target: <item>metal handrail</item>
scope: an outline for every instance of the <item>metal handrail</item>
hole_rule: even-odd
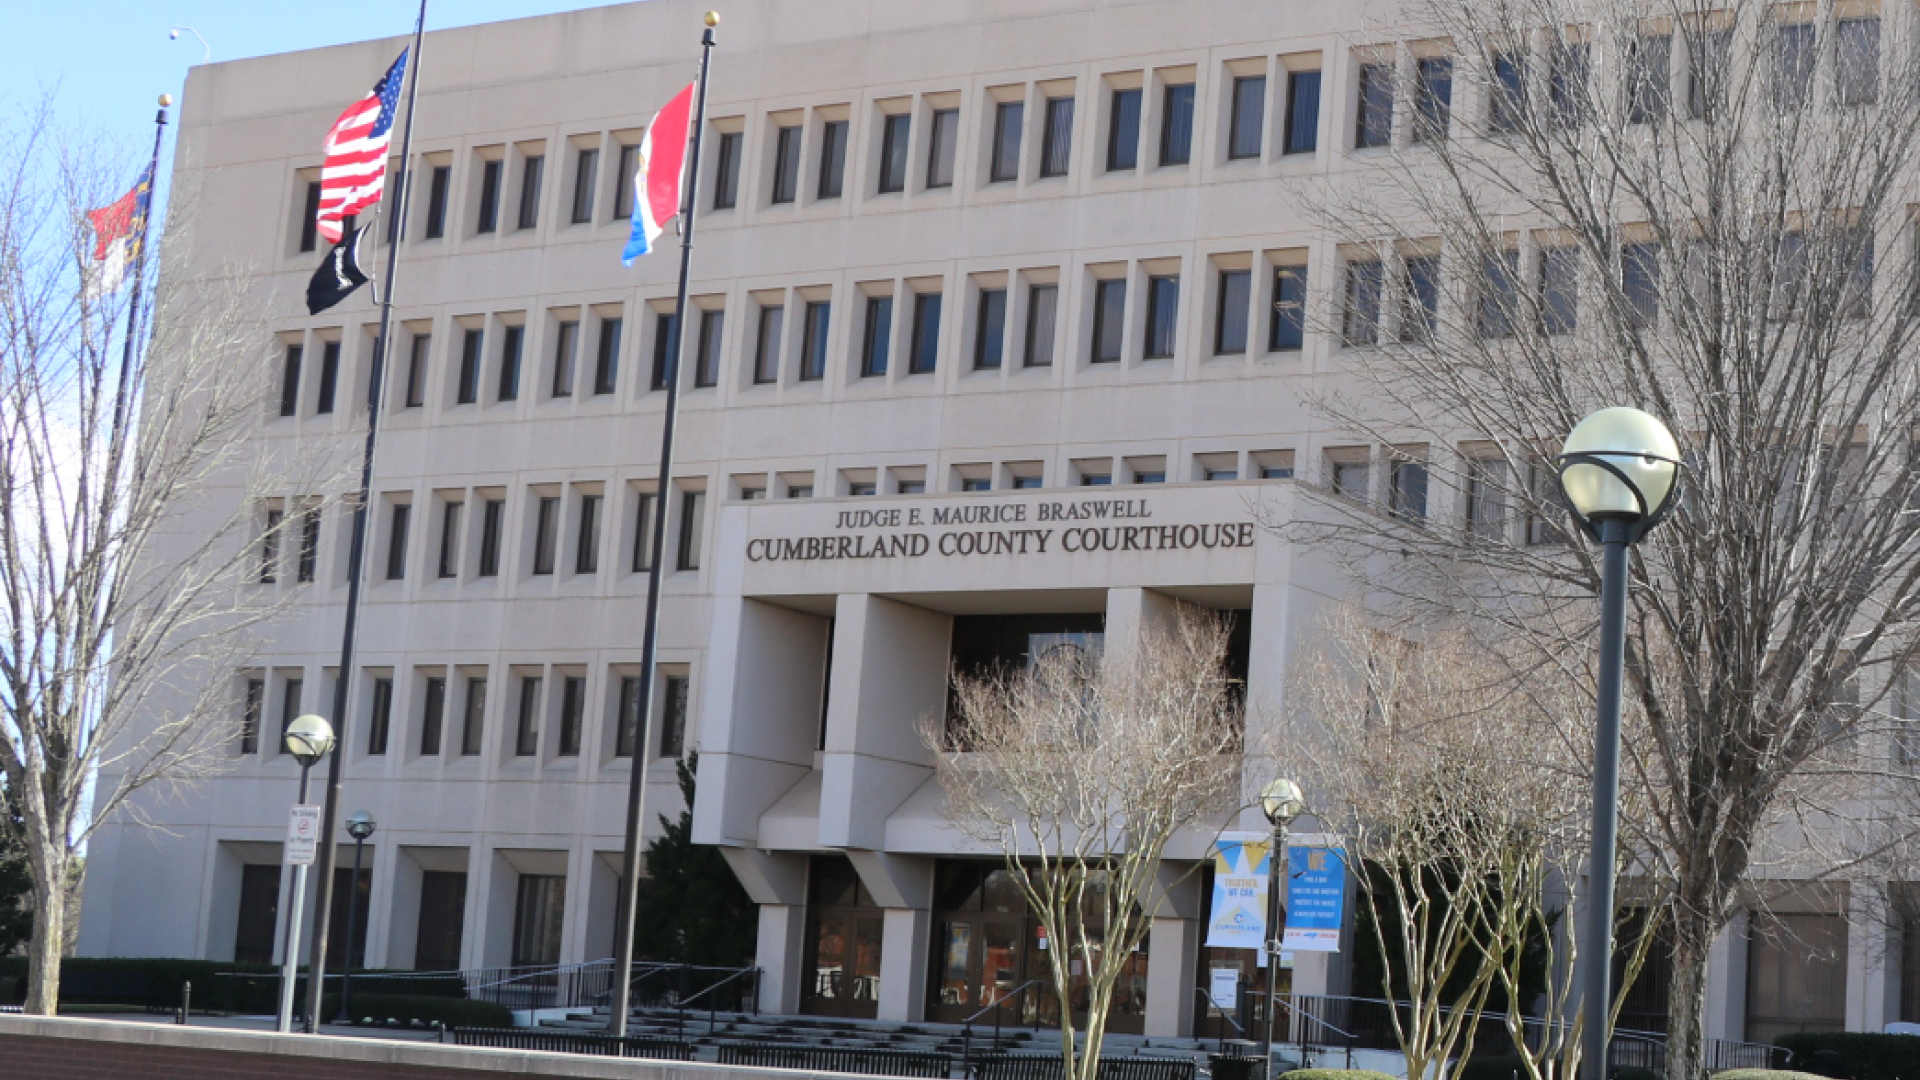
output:
[[[998,1008],[1008,999],[1030,987],[1047,981],[1046,977],[1038,977],[1029,980],[1008,991],[971,1016],[963,1020],[962,1024],[970,1024],[988,1012]]]
[[[1224,1009],[1218,1009],[1218,1016],[1234,1027],[1237,1034],[1244,1038],[1246,1033],[1243,1027]],[[1209,1007],[1212,1007],[1211,991],[1205,986],[1196,985],[1195,989],[1201,993],[1204,1000],[1209,1001]],[[1216,1036],[1216,1051],[1224,1054],[1224,1036]]]
[[[971,1030],[973,1022],[990,1010],[995,1014],[994,1044],[996,1050],[1000,1047],[1004,1003],[1009,999],[1024,992],[1031,987],[1049,981],[1044,977],[1037,977],[1028,980],[1003,994],[964,1021],[963,1038],[962,1069],[963,1075],[970,1073],[971,1057]]]
[[[750,973],[755,974],[757,979],[760,968],[755,967],[739,969],[692,995],[676,1002],[677,1012],[676,1033],[684,1040],[684,1029],[687,1007],[698,999],[736,979]],[[717,1020],[717,998],[710,1001],[708,1035],[713,1035]]]

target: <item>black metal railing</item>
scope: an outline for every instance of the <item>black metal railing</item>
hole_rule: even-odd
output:
[[[989,1012],[993,1013],[995,1022],[992,1046],[996,1054],[1003,1050],[1002,1035],[1004,1013],[1007,1002],[1030,992],[1032,988],[1048,983],[1047,978],[1030,979],[998,996],[990,1003],[963,1021],[962,1074],[969,1074],[974,1060],[972,1050],[973,1024]],[[1029,1012],[1023,1007],[1019,1014],[1024,1018]]]
[[[943,1052],[869,1049],[765,1043],[726,1042],[717,1045],[719,1064],[798,1069],[883,1076],[932,1078],[943,1080],[951,1075],[952,1055]]]
[[[465,970],[457,973],[464,981],[468,999],[492,1002],[511,1009],[535,1009],[585,1007],[604,999],[610,990],[613,976],[613,960],[603,959],[575,965],[519,966]]]
[[[743,968],[734,970],[687,996],[679,999],[676,1008],[676,1035],[685,1038],[685,1026],[689,1007],[701,1004],[703,999],[708,1012],[707,1032],[710,1036],[716,1029],[718,1012],[725,1011],[738,1013],[757,1012],[761,968]],[[723,1010],[721,1006],[723,999],[730,1006]],[[730,969],[703,969],[725,971]]]
[[[683,1041],[652,1038],[622,1038],[586,1033],[528,1029],[455,1028],[443,1030],[443,1041],[449,1041],[455,1045],[683,1061],[692,1061],[692,1045]]]

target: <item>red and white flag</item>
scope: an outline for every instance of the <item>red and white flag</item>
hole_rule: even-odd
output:
[[[682,177],[686,162],[696,84],[689,84],[656,114],[648,126],[638,149],[635,175],[632,179],[635,195],[629,240],[622,254],[623,266],[630,266],[640,256],[649,252],[668,221],[679,213],[681,207]]]
[[[321,190],[316,220],[317,232],[331,243],[337,243],[343,235],[342,221],[379,202],[383,192],[389,146],[408,53],[404,49],[372,91],[347,109],[334,124],[327,137],[321,177]]]

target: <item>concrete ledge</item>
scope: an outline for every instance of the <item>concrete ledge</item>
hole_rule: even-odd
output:
[[[289,1035],[175,1026],[171,1024],[0,1015],[0,1072],[9,1078],[42,1077],[82,1080],[127,1077],[180,1080],[210,1076],[256,1076],[306,1080],[472,1080],[502,1076],[575,1077],[615,1080],[797,1080],[808,1077],[843,1079],[847,1074],[741,1067],[698,1062],[672,1062],[319,1035]]]

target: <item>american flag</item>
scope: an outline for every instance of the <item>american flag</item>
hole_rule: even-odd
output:
[[[347,109],[334,124],[327,137],[321,176],[321,190],[316,221],[318,233],[332,243],[341,240],[343,220],[379,202],[383,191],[389,143],[403,80],[408,51],[404,49],[372,91]]]

